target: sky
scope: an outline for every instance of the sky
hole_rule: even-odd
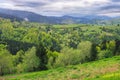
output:
[[[93,15],[102,15],[114,17],[116,16],[120,16],[120,0],[0,0],[0,8],[5,8],[15,10],[21,10],[28,11],[43,15],[48,16],[60,16],[67,15],[76,16]]]

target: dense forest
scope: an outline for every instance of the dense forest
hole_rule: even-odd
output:
[[[85,24],[67,24],[69,25],[64,24],[58,25],[46,24],[32,23],[25,21],[18,22],[16,21],[11,21],[8,19],[4,19],[0,18],[0,75],[4,75],[8,74],[19,73],[37,71],[50,69],[60,67],[64,67],[68,65],[72,65],[85,63],[86,62],[93,61],[105,58],[111,57],[116,55],[120,55],[120,25],[113,25],[109,26],[105,25],[99,26],[101,25]]]

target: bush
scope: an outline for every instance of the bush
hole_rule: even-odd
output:
[[[111,57],[113,56],[112,52],[109,50],[103,50],[99,52],[97,56],[98,56],[98,59],[106,58]]]
[[[24,72],[24,68],[25,68],[23,64],[21,63],[17,65],[16,69],[17,73],[21,73]]]

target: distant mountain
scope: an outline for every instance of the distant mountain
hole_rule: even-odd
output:
[[[23,19],[16,16],[5,14],[4,13],[0,13],[0,17],[8,19],[8,18],[12,20],[12,21],[17,20],[18,21],[22,21]]]
[[[114,18],[113,18],[109,20],[103,20],[98,22],[98,24],[109,25],[120,25],[120,17],[116,17]]]
[[[90,15],[79,17],[74,17],[65,15],[65,16],[62,17],[63,20],[71,20],[76,23],[90,24],[97,24],[99,20],[100,21],[113,19],[111,17],[105,16],[100,16],[94,15]]]
[[[37,14],[36,14],[32,12],[24,11],[15,10],[5,9],[1,9],[0,7],[0,14],[2,14],[1,18],[2,16],[6,16],[7,15],[17,17],[23,19],[23,20],[27,20],[31,22],[35,22],[46,23],[53,23],[51,24],[57,23],[55,24],[59,23],[59,21],[58,23],[59,19],[55,17],[50,17],[44,16]],[[12,19],[9,17],[8,17],[8,18]],[[4,14],[6,15],[3,15]],[[5,17],[3,17],[3,18],[4,18]]]
[[[19,21],[24,20],[32,22],[46,23],[53,24],[68,24],[77,23],[92,24],[96,24],[100,21],[101,22],[107,20],[111,20],[112,18],[111,17],[103,16],[94,15],[90,15],[79,17],[75,17],[66,15],[61,17],[46,16],[42,16],[42,15],[31,12],[26,11],[12,10],[8,9],[4,9],[0,8],[0,17],[4,18],[8,18],[14,20],[14,19]]]

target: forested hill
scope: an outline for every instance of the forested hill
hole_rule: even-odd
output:
[[[11,19],[11,21],[16,21],[14,20],[19,21],[23,21],[25,20],[16,16],[11,15],[3,13],[0,13],[0,18]]]
[[[0,19],[0,75],[29,72],[36,71],[44,70],[48,69],[61,67],[65,67],[69,65],[83,64],[83,63],[97,60],[111,57],[115,56],[120,55],[120,25],[112,26],[114,25],[108,26],[93,25],[87,24],[73,24],[52,25],[48,24],[32,23],[24,21],[21,22],[13,21],[12,22],[8,19]]]

